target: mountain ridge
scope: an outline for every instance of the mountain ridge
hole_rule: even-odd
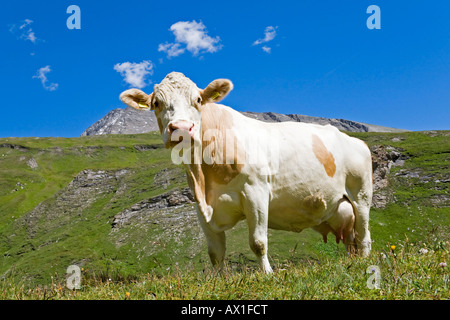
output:
[[[99,120],[93,124],[82,133],[81,136],[99,135],[108,134],[134,134],[145,133],[158,130],[157,120],[153,112],[149,110],[136,110],[130,107],[123,108],[117,108],[112,110]],[[311,123],[325,125],[329,124],[337,128],[342,131],[357,132],[406,132],[407,130],[387,127],[363,123],[355,121],[343,119],[317,117],[298,114],[285,114],[270,112],[254,112],[246,111],[241,113],[246,116],[255,119],[266,122],[280,122],[289,121]]]

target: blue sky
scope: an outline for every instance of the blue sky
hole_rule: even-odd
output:
[[[148,93],[171,71],[183,72],[201,88],[216,78],[230,78],[236,87],[223,103],[241,111],[267,111],[346,119],[368,123],[413,130],[450,129],[450,1],[445,1],[319,1],[154,1],[84,1],[79,0],[31,1],[16,0],[2,3],[0,14],[0,38],[3,46],[0,51],[1,91],[0,137],[23,136],[48,136],[75,137],[111,110],[123,106],[117,97],[135,83]],[[381,29],[368,30],[366,9],[373,4],[381,8]],[[69,5],[78,5],[81,10],[81,29],[68,30],[66,22],[70,15],[65,11]],[[133,77],[127,77],[126,70],[133,71]]]

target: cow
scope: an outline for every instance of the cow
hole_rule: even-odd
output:
[[[330,232],[336,236],[336,243],[343,242],[349,254],[369,255],[371,248],[371,239],[369,229],[369,213],[372,196],[372,164],[370,150],[363,141],[349,136],[330,125],[321,125],[293,122],[269,123],[250,118],[227,106],[218,103],[234,88],[229,79],[215,79],[204,89],[199,89],[195,83],[181,73],[171,72],[148,94],[138,89],[130,89],[121,93],[120,98],[125,104],[139,110],[146,108],[154,110],[165,147],[172,150],[172,155],[182,157],[188,183],[197,204],[198,219],[207,241],[208,252],[212,265],[219,269],[223,268],[226,245],[225,232],[245,218],[248,226],[250,247],[258,259],[263,272],[271,273],[272,269],[268,259],[268,228],[298,232],[310,227],[322,235],[325,243]]]

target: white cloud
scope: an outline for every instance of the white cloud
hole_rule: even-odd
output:
[[[131,86],[139,88],[142,88],[148,85],[150,81],[146,82],[146,79],[148,76],[153,74],[153,62],[145,60],[140,63],[129,63],[131,62],[118,63],[114,65],[114,69],[118,72],[124,77],[124,81],[128,83]]]
[[[10,26],[9,31],[14,34],[18,34],[20,39],[28,40],[32,42],[32,43],[36,43],[38,39],[35,34],[35,33],[30,26],[33,22],[33,21],[29,19],[24,19],[26,20],[22,21],[20,25],[14,24]]]
[[[276,36],[277,35],[276,31],[278,28],[278,26],[272,27],[274,26],[267,26],[265,29],[264,34],[264,38],[259,39],[254,42],[253,45],[258,45],[272,41]],[[262,50],[267,53],[271,53],[271,48],[265,45],[263,47],[262,45]]]
[[[210,37],[207,33],[206,27],[202,22],[190,21],[179,21],[171,26],[169,30],[173,32],[175,39],[175,43],[169,43],[159,44],[158,51],[166,52],[169,58],[177,56],[184,53],[186,49],[195,56],[205,52],[214,53],[221,49],[220,39],[218,36],[214,38]]]
[[[271,47],[263,46],[262,49],[263,51],[269,54],[271,53]]]
[[[175,57],[185,52],[185,48],[181,48],[181,44],[179,43],[167,43],[167,42],[164,44],[159,44],[158,49],[158,51],[161,51],[166,52],[168,57]]]
[[[253,44],[253,45],[257,45],[268,42],[272,40],[276,37],[276,29],[279,27],[267,26],[265,29],[264,36],[265,34],[264,38],[256,40]]]
[[[47,84],[48,80],[46,75],[51,71],[50,67],[48,64],[47,66],[40,68],[37,72],[35,76],[32,77],[40,80],[44,88],[45,89],[49,91],[53,91],[57,89],[58,87],[58,83],[53,83]]]

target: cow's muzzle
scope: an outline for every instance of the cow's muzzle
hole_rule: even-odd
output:
[[[180,120],[178,121],[172,122],[168,124],[168,128],[169,138],[167,142],[167,147],[172,147],[183,141],[187,140],[191,141],[194,137],[195,132],[194,130],[195,126],[192,122],[184,120]]]
[[[168,128],[170,134],[177,130],[182,130],[188,132],[191,137],[192,137],[194,133],[193,131],[194,127],[194,123],[185,120],[182,120],[178,121],[169,123]]]

